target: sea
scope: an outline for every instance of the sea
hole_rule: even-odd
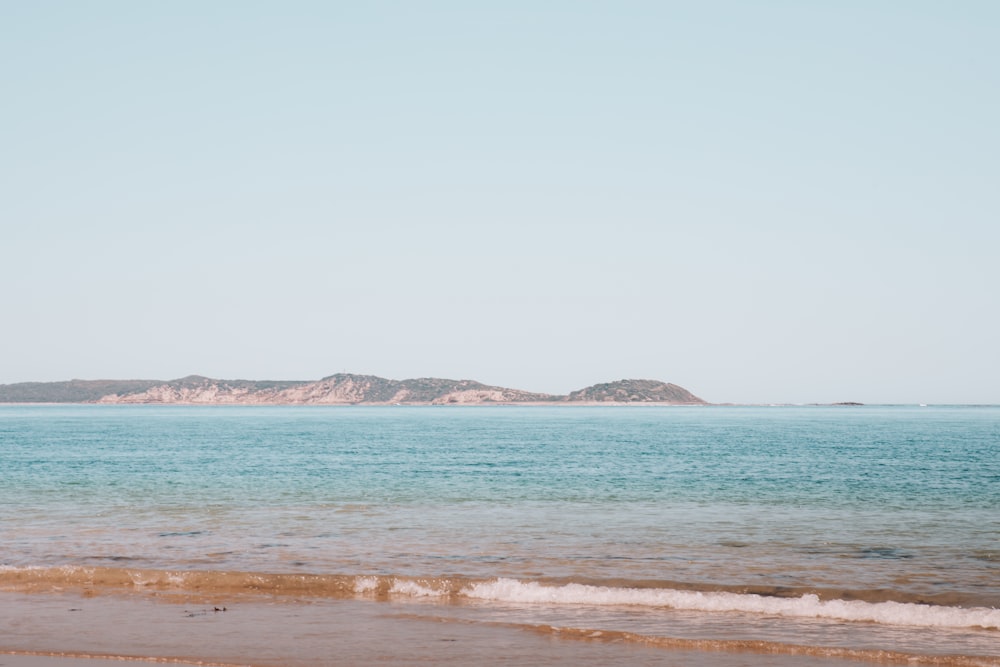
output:
[[[519,657],[520,664],[591,663],[742,665],[823,664],[1000,665],[1000,406],[222,406],[9,405],[0,407],[0,617],[0,652],[213,660],[220,664],[299,665],[406,662],[405,642],[428,636],[413,662],[447,664]],[[156,612],[170,617],[172,632],[195,635],[214,623],[201,644],[180,649],[124,625]],[[352,639],[370,653],[338,655],[331,641],[349,617]],[[449,654],[457,642],[478,642],[481,654]],[[503,642],[488,639],[490,629],[505,633]]]

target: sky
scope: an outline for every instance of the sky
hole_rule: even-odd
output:
[[[984,0],[696,1],[323,2],[40,0],[0,5],[0,383],[110,378],[314,379],[344,371],[392,378],[445,377],[558,394],[623,377],[675,382],[711,402],[1000,403],[1000,75],[1000,3]]]

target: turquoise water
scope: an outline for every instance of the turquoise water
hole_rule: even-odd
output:
[[[857,507],[879,502],[900,508],[953,509],[996,508],[1000,492],[1000,408],[815,407],[763,408],[417,408],[145,407],[0,407],[0,434],[7,493],[43,492],[101,502],[133,494],[154,503],[182,502],[191,494],[206,502],[243,503],[240,493],[252,489],[260,501],[405,502],[517,501],[522,500],[610,502],[644,501]]]
[[[861,601],[889,627],[909,627],[925,602],[960,614],[946,627],[992,627],[991,608],[1000,606],[1000,407],[330,407],[0,406],[0,563],[10,575],[31,568],[57,576],[55,568],[130,568],[145,572],[296,574],[311,577],[316,590],[462,599],[464,604],[527,605],[538,618],[589,603],[602,610],[595,620],[624,604],[649,610],[694,610],[698,627],[709,627],[712,610],[793,618],[804,615],[849,624],[851,614],[817,606],[817,600]],[[651,631],[647,615],[628,624],[623,629]],[[691,590],[716,606],[674,595]],[[884,606],[887,601],[909,605],[902,611]],[[774,599],[787,607],[766,607]]]

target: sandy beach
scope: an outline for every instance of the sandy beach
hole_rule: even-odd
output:
[[[178,663],[182,664],[311,667],[322,665],[479,665],[500,662],[509,665],[702,665],[708,667],[833,666],[860,664],[846,655],[809,655],[790,647],[777,654],[778,647],[692,645],[685,647],[653,646],[615,634],[582,635],[553,628],[474,623],[435,613],[434,604],[401,604],[353,600],[326,602],[237,601],[223,611],[216,604],[160,600],[143,596],[83,596],[65,593],[33,594],[1,593],[0,598],[0,627],[5,628],[0,644],[0,667],[115,667],[122,664]],[[887,653],[878,661],[883,664],[930,664]]]

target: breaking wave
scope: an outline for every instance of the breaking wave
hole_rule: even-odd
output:
[[[969,608],[895,602],[891,601],[874,603],[857,600],[821,600],[817,594],[805,594],[800,597],[788,598],[726,592],[709,592],[654,588],[625,588],[596,586],[572,583],[560,586],[548,586],[537,583],[502,578],[492,581],[472,584],[461,592],[471,598],[518,603],[592,605],[630,605],[692,611],[753,613],[796,618],[819,618],[843,621],[872,622],[881,624],[932,627],[974,627],[986,629],[1000,629],[1000,610],[992,608]]]
[[[379,575],[285,574],[246,572],[149,570],[142,569],[63,566],[59,567],[0,567],[0,590],[39,592],[77,588],[91,593],[148,592],[223,596],[228,595],[259,595],[320,598],[427,598],[450,602],[469,600],[525,605],[627,606],[718,613],[736,612],[792,618],[810,618],[904,626],[1000,630],[1000,609],[888,600],[880,601],[825,599],[810,591],[796,596],[713,590],[688,590],[665,586],[604,586],[580,583],[546,583],[505,578],[478,580],[459,577],[410,577]]]

